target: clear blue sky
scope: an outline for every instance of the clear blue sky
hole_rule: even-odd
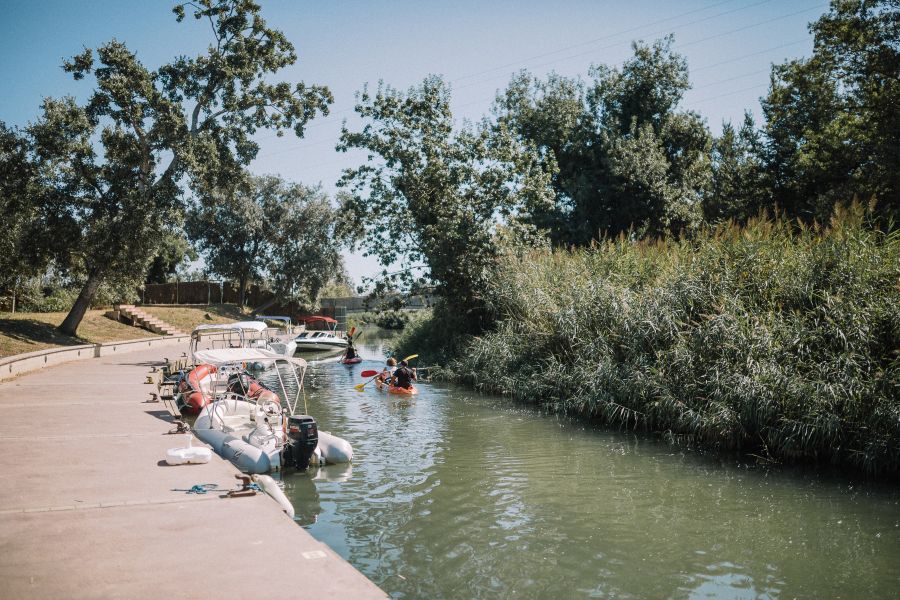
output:
[[[631,40],[651,41],[672,32],[675,36],[675,49],[687,57],[693,87],[681,105],[702,114],[717,134],[724,120],[739,122],[746,108],[759,115],[759,98],[767,91],[770,64],[810,55],[813,43],[806,26],[827,10],[826,0],[634,0],[482,1],[261,0],[264,17],[296,45],[300,61],[281,73],[281,79],[328,85],[336,98],[330,117],[312,122],[304,139],[260,134],[261,152],[250,168],[256,173],[272,173],[309,185],[320,184],[332,195],[341,170],[359,160],[359,155],[337,153],[334,149],[344,118],[353,126],[353,95],[367,82],[375,86],[379,80],[398,88],[413,86],[430,73],[442,74],[452,85],[454,116],[475,121],[487,113],[497,91],[506,87],[512,73],[524,68],[540,76],[552,71],[569,76],[586,76],[590,64],[620,65],[630,54]],[[126,43],[148,67],[155,67],[180,54],[195,54],[207,46],[210,37],[206,24],[189,17],[179,25],[170,11],[174,3],[162,0],[6,0],[0,28],[0,121],[20,126],[37,117],[42,97],[69,94],[83,100],[90,92],[89,82],[76,82],[60,68],[63,59],[114,38]],[[347,254],[348,270],[357,282],[377,269],[373,259]]]

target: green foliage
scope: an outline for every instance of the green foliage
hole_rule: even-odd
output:
[[[812,58],[791,61],[773,68],[771,87],[763,105],[767,143],[767,169],[776,202],[790,214],[809,221],[826,221],[834,202],[846,202],[855,197],[865,201],[877,197],[882,217],[896,219],[900,214],[900,152],[897,133],[900,129],[900,52],[900,13],[896,0],[832,0],[830,11],[810,26],[816,40]]]
[[[334,233],[336,216],[326,196],[320,189],[289,183],[275,176],[255,177],[247,176],[231,188],[205,190],[190,211],[186,226],[187,232],[204,253],[210,270],[226,278],[233,278],[239,282],[242,305],[244,292],[251,281],[269,278],[275,291],[283,298],[313,304],[320,291],[336,273],[341,273],[343,268],[339,244]]]
[[[365,312],[353,315],[352,322],[358,326],[371,324],[383,329],[392,330],[401,330],[411,323],[422,320],[422,316],[421,312],[416,312],[397,310],[388,310],[384,311],[379,311]]]
[[[764,208],[771,205],[765,182],[766,176],[762,159],[762,143],[751,115],[746,113],[743,125],[737,133],[730,123],[724,123],[722,135],[714,140],[712,151],[712,181],[711,188],[703,200],[704,218],[709,223],[717,223],[731,219],[738,222],[744,222]]]
[[[360,132],[343,131],[338,150],[358,148],[370,153],[367,163],[355,169],[347,169],[338,184],[349,189],[343,207],[348,216],[348,230],[362,233],[367,250],[384,265],[378,290],[409,289],[435,282],[437,293],[445,296],[460,310],[477,314],[483,309],[481,295],[487,271],[497,257],[495,238],[497,218],[509,218],[515,209],[540,203],[549,196],[549,181],[534,155],[501,129],[493,129],[484,124],[454,132],[448,88],[440,78],[433,75],[405,93],[382,85],[373,96],[365,89],[358,96],[357,112],[367,123]],[[399,262],[399,270],[390,273],[387,267]]]
[[[165,283],[171,280],[180,268],[185,267],[188,261],[197,261],[198,255],[188,240],[184,231],[169,224],[168,228],[162,235],[157,253],[150,264],[145,279],[145,283]]]
[[[94,51],[89,48],[63,65],[77,81],[92,76],[96,85],[86,105],[81,107],[71,98],[45,100],[42,117],[25,130],[30,146],[29,160],[39,172],[38,229],[49,232],[46,247],[54,252],[57,263],[84,277],[84,287],[60,330],[73,336],[85,310],[103,282],[113,280],[115,284],[142,278],[167,232],[166,223],[179,221],[183,207],[181,183],[217,188],[233,184],[259,148],[252,138],[258,128],[293,129],[298,136],[316,112],[326,113],[332,96],[325,87],[271,83],[271,74],[297,60],[293,47],[279,31],[269,28],[259,14],[259,6],[249,0],[202,1],[175,6],[178,21],[184,18],[186,5],[192,7],[195,18],[207,21],[214,39],[207,52],[193,58],[182,55],[154,71],[147,69],[123,43],[113,40]]]
[[[900,314],[896,308],[900,303],[900,236],[869,228],[858,205],[850,211],[839,211],[828,229],[796,228],[786,219],[751,221],[745,229],[728,224],[699,234],[694,240],[636,243],[619,237],[582,251],[535,252],[510,256],[492,279],[487,296],[500,317],[495,330],[478,337],[454,336],[456,314],[435,312],[435,319],[403,334],[402,351],[431,347],[451,358],[445,375],[487,391],[503,393],[559,411],[582,415],[613,426],[657,432],[677,442],[758,453],[771,460],[832,462],[876,473],[900,471],[900,404]]]
[[[33,166],[28,160],[28,141],[0,121],[0,221],[4,224],[0,228],[0,291],[16,288],[24,279],[35,276],[46,263],[47,257],[34,242],[39,233],[33,226],[37,209],[34,199],[34,185],[36,174]]]
[[[630,230],[639,237],[694,230],[701,220],[700,203],[709,185],[711,136],[699,115],[675,110],[688,86],[686,61],[671,49],[672,37],[649,45],[634,43],[634,56],[619,69],[602,66],[592,67],[590,84],[552,74],[543,82],[521,72],[494,104],[498,127],[508,128],[523,142],[537,147],[547,173],[553,177],[555,201],[529,207],[528,221],[539,228],[548,230],[553,243],[584,245],[597,238]]]

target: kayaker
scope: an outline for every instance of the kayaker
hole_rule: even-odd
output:
[[[377,384],[383,384],[389,379],[390,379],[396,367],[397,363],[396,359],[392,357],[387,359],[386,366],[377,376],[376,381]]]
[[[417,379],[416,369],[409,367],[407,361],[401,361],[398,368],[395,370],[391,379],[391,385],[394,387],[398,387],[408,389],[412,387],[412,381]]]
[[[358,355],[356,350],[353,344],[352,338],[348,338],[348,345],[345,352],[344,360],[348,360],[356,358]]]

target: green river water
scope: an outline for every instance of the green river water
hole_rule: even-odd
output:
[[[284,474],[284,487],[297,512],[295,521],[396,598],[900,598],[900,491],[899,487],[796,469],[766,469],[674,448],[645,436],[606,431],[443,383],[419,384],[420,394],[411,400],[381,393],[371,385],[362,394],[354,390],[362,370],[379,368],[383,361],[382,337],[363,338],[364,363],[351,366],[311,358],[307,378],[308,409],[322,428],[353,443],[354,464]]]

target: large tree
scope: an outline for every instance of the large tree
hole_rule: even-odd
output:
[[[544,82],[524,74],[517,75],[495,104],[498,123],[515,132],[519,139],[537,147],[549,173],[558,168],[554,181],[556,200],[547,212],[534,211],[535,225],[548,228],[555,243],[584,245],[602,235],[615,235],[630,229],[638,236],[677,232],[695,227],[703,214],[699,204],[709,184],[711,137],[704,121],[695,113],[677,109],[689,85],[686,61],[672,50],[672,37],[650,44],[634,43],[634,55],[620,67],[593,66],[588,84],[551,74]]]
[[[338,150],[364,149],[370,157],[365,164],[345,171],[339,183],[350,191],[343,206],[354,223],[360,228],[367,251],[378,258],[383,267],[380,289],[408,289],[415,284],[436,284],[436,291],[461,312],[471,314],[476,322],[480,317],[487,274],[497,255],[496,234],[498,223],[513,224],[516,212],[551,201],[550,180],[534,153],[515,140],[504,128],[495,128],[486,123],[455,129],[450,107],[450,90],[439,76],[431,76],[405,93],[381,84],[374,95],[365,90],[359,94],[356,110],[366,123],[360,132],[344,129]]]
[[[241,168],[256,156],[259,147],[251,138],[258,128],[292,129],[301,137],[307,122],[319,112],[325,114],[332,99],[327,87],[271,82],[271,74],[297,60],[293,45],[280,32],[267,26],[256,3],[249,0],[199,0],[175,6],[174,12],[180,22],[188,9],[196,19],[207,21],[213,38],[207,51],[195,57],[180,56],[155,70],[145,67],[125,45],[114,40],[93,51],[88,49],[63,65],[78,80],[92,75],[97,87],[84,107],[69,98],[45,101],[42,117],[27,130],[33,142],[33,158],[42,175],[43,202],[65,219],[59,238],[81,267],[85,276],[82,291],[60,328],[62,332],[73,336],[100,283],[111,278],[142,276],[150,259],[156,255],[167,221],[179,218],[183,207],[181,184],[224,187],[240,177]]]
[[[335,233],[338,218],[327,197],[321,190],[287,182],[276,176],[257,177],[247,175],[231,186],[201,193],[188,215],[186,228],[189,236],[204,254],[208,268],[216,274],[236,280],[239,286],[239,304],[244,305],[247,288],[252,281],[269,280],[281,298],[313,303],[328,280],[343,270],[339,241]]]
[[[769,93],[763,102],[767,143],[767,166],[776,202],[791,215],[807,220],[826,220],[837,202],[848,202],[856,197],[866,201],[875,197],[884,217],[900,218],[900,47],[900,12],[897,0],[833,0],[829,11],[810,26],[815,41],[812,58],[789,61],[773,68]]]
[[[38,207],[34,200],[36,172],[28,158],[28,141],[13,130],[0,121],[0,219],[4,225],[0,229],[0,293],[10,290],[15,300],[17,288],[23,279],[38,272],[43,256],[35,256],[34,234],[38,233],[33,226]]]

